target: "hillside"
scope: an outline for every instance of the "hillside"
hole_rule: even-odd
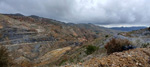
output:
[[[128,32],[124,34],[125,36],[134,37],[140,37],[138,36],[143,37],[149,37],[150,35],[149,36],[150,32],[150,28],[143,28],[145,29],[136,30]]]
[[[150,57],[149,59],[150,55],[150,51],[149,53],[150,49],[150,48],[139,48],[137,49],[132,50],[116,53],[114,53],[112,54],[107,57],[105,57],[103,58],[98,61],[97,59],[95,58],[91,59],[90,61],[91,63],[90,67],[91,66],[95,64],[95,63],[92,64],[92,62],[93,62],[96,61],[94,62],[99,61],[98,62],[97,62],[98,66],[103,67],[108,67],[106,66],[114,67],[121,66],[119,67],[126,66],[132,67],[130,66],[139,67],[149,67],[150,65]],[[89,64],[90,64],[90,63],[86,63]]]
[[[110,29],[122,31],[129,32],[130,31],[142,29],[146,28],[148,27],[141,26],[137,27],[139,26],[135,27],[114,27],[110,28]]]
[[[0,44],[7,47],[9,50],[11,54],[11,55],[17,64],[17,65],[22,66],[30,65],[31,66],[41,66],[51,64],[51,63],[55,65],[55,64],[58,60],[60,63],[64,60],[60,61],[61,58],[62,60],[65,55],[70,55],[71,53],[72,57],[78,56],[77,55],[82,51],[77,51],[75,50],[81,49],[85,49],[85,47],[84,46],[95,43],[97,43],[97,46],[99,46],[103,43],[103,40],[105,40],[105,36],[114,34],[118,31],[115,31],[90,24],[69,24],[51,19],[45,18],[40,17],[32,15],[33,16],[26,16],[19,14],[0,14]],[[55,58],[55,62],[50,60],[54,60]],[[101,41],[101,44],[99,42],[97,41]],[[57,63],[58,65],[60,64],[58,63]],[[55,56],[57,57],[52,57]]]
[[[110,66],[114,67],[119,66],[149,66],[149,61],[148,59],[150,55],[149,54],[150,41],[149,40],[149,32],[150,32],[149,28],[141,29],[128,32],[122,32],[102,27],[97,26],[92,24],[80,24],[66,23],[51,19],[39,17],[34,15],[29,16],[25,16],[21,14],[0,14],[0,45],[2,45],[6,47],[9,51],[11,56],[14,61],[14,67],[18,66],[19,67],[31,67],[35,66],[40,67],[53,67],[62,66],[90,67],[94,66],[96,67],[100,66],[101,67]],[[126,39],[132,42],[137,48],[137,49],[130,50],[121,52],[116,52],[112,54],[107,54],[107,50],[104,48],[105,44],[113,38],[117,38]]]
[[[138,48],[136,49],[131,50],[120,52],[116,52],[108,56],[104,57],[100,59],[101,58],[93,58],[90,60],[86,62],[78,64],[79,65],[71,65],[69,66],[69,65],[65,67],[73,67],[73,66],[78,67],[133,67],[131,66],[136,67],[149,67],[150,65],[150,48]]]
[[[133,67],[131,66],[136,67],[149,67],[150,65],[150,49],[149,32],[150,32],[149,28],[145,28],[145,29],[136,30],[129,32],[121,32],[117,34],[115,34],[111,37],[107,38],[108,39],[104,41],[109,43],[105,43],[102,45],[105,45],[106,50],[102,50],[102,48],[99,48],[101,49],[95,52],[90,56],[89,57],[85,57],[85,58],[89,58],[88,60],[79,62],[75,64],[74,63],[70,64],[67,64],[61,67]],[[128,50],[129,49],[124,49],[124,47],[124,46],[120,48],[118,48],[120,44],[121,45],[127,45],[129,42],[130,44],[128,44],[134,46],[132,47],[134,48],[129,47],[132,48]],[[109,54],[110,50],[113,51],[117,50],[115,51],[117,52],[113,52]],[[120,49],[124,50],[123,51],[118,51],[118,52],[116,51]],[[130,48],[128,47],[130,46],[126,46],[125,48]],[[114,46],[118,45],[118,47],[114,47]],[[110,40],[112,39],[117,39],[115,40]],[[106,48],[106,47],[110,47],[111,48]],[[125,44],[123,44],[124,42]],[[94,55],[96,56],[93,56]]]

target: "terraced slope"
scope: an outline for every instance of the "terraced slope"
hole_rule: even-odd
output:
[[[25,65],[27,62],[33,65],[38,65],[42,66],[42,64],[45,65],[51,63],[43,60],[50,59],[55,59],[55,57],[48,57],[54,54],[50,52],[52,51],[56,51],[60,49],[62,49],[66,50],[59,54],[58,52],[59,57],[60,57],[71,48],[74,47],[78,46],[79,47],[88,42],[91,42],[98,38],[102,38],[109,34],[112,34],[116,32],[117,31],[114,31],[96,26],[91,24],[69,24],[54,20],[40,17],[32,15],[33,16],[24,16],[20,14],[0,14],[0,44],[6,46],[9,50],[10,51],[12,56],[16,61],[18,64],[19,65]],[[69,49],[64,49],[66,47],[69,47]],[[41,58],[42,58],[42,60],[38,60]],[[43,63],[46,62],[48,63]],[[19,62],[21,63],[18,63]]]

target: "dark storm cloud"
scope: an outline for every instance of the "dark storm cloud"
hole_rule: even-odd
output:
[[[104,25],[149,25],[150,19],[149,20],[150,14],[150,0],[0,0],[0,12],[3,13],[21,13],[27,15],[36,15],[44,17],[52,18],[58,20],[65,21],[65,22],[84,23],[92,23]]]

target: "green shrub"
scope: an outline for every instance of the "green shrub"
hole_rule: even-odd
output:
[[[92,45],[88,45],[86,48],[86,53],[87,55],[91,54],[97,50],[99,48],[97,47]]]
[[[67,60],[62,60],[59,65],[60,65],[64,64]]]
[[[144,48],[148,47],[150,44],[150,43],[145,43],[144,45],[143,43],[141,47]]]
[[[110,40],[105,46],[106,50],[107,50],[107,54],[110,54],[114,52],[118,52],[123,51],[122,47],[123,49],[123,46],[127,46],[131,45],[131,42],[129,40],[125,39],[116,39],[114,38]]]
[[[105,35],[106,38],[110,36],[109,35]]]
[[[8,51],[5,47],[1,46],[0,47],[0,66],[3,67],[10,67],[12,59],[11,61],[11,58],[9,56],[9,52]]]

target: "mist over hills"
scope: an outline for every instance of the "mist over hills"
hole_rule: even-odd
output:
[[[130,31],[143,29],[148,27],[144,26],[135,26],[137,27],[131,26],[133,27],[111,27],[110,29],[116,30],[129,32]]]

